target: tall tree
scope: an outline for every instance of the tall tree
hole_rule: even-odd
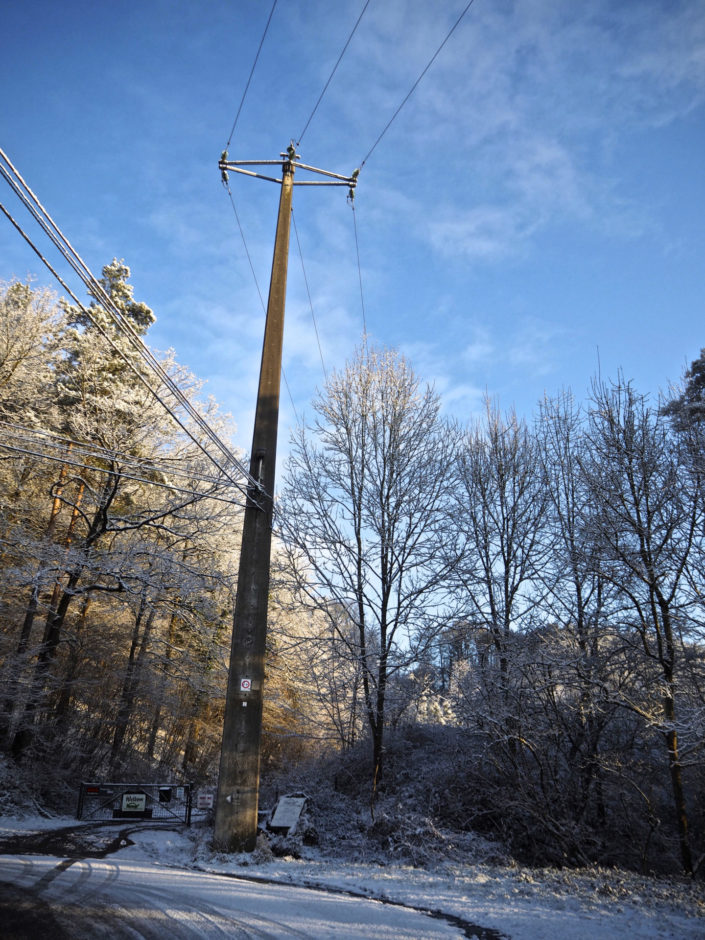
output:
[[[15,283],[0,288],[0,637],[2,744],[20,755],[99,772],[156,759],[190,773],[205,767],[217,752],[218,710],[222,696],[221,646],[234,590],[232,556],[237,546],[240,509],[213,480],[213,469],[196,443],[180,431],[134,371],[151,380],[125,333],[98,303],[98,287],[88,308],[56,303],[50,293]],[[133,300],[128,267],[115,260],[102,271],[101,287],[133,332],[142,337],[154,318],[148,307]],[[164,359],[161,364],[189,397],[198,393],[198,382],[182,368]],[[204,416],[222,437],[230,432],[210,402]],[[198,439],[203,432],[194,420],[189,432]]]
[[[528,624],[542,594],[540,574],[548,552],[545,536],[548,496],[536,438],[527,425],[511,412],[504,417],[495,405],[487,400],[485,416],[466,433],[458,459],[459,484],[455,491],[455,518],[463,553],[461,564],[456,569],[456,584],[468,627],[485,632],[494,648],[494,659],[499,665],[499,680],[502,697],[509,695],[512,635]]]
[[[675,428],[682,430],[694,424],[702,423],[705,419],[705,347],[697,359],[693,360],[689,368],[685,371],[683,385],[679,394],[676,390],[662,408],[662,413],[672,418]]]
[[[0,614],[7,623],[21,623],[18,637],[8,630],[4,662],[2,722],[3,737],[10,731],[15,703],[22,689],[22,676],[27,664],[32,627],[42,595],[51,584],[51,574],[55,561],[57,532],[61,503],[57,493],[66,481],[67,469],[59,470],[37,459],[31,435],[34,430],[52,427],[56,417],[54,376],[61,359],[61,338],[66,319],[53,293],[45,289],[35,289],[29,284],[14,281],[0,286],[0,440],[5,443],[0,464],[0,551],[4,572],[4,581]]]
[[[298,597],[318,610],[361,671],[364,707],[372,742],[373,772],[373,799],[383,771],[389,683],[399,671],[419,660],[448,616],[443,610],[449,573],[456,560],[447,549],[451,514],[450,494],[457,434],[440,416],[440,399],[431,387],[424,388],[404,358],[394,351],[362,347],[342,372],[331,375],[313,406],[318,418],[310,429],[300,428],[294,439],[283,497],[284,536],[298,577]],[[340,625],[354,623],[354,633]]]
[[[646,675],[656,666],[658,678],[656,702],[633,700],[628,704],[650,724],[659,728],[665,743],[683,868],[692,875],[694,869],[689,834],[688,811],[678,733],[677,707],[682,661],[684,657],[683,641],[693,600],[687,589],[687,567],[700,537],[703,520],[701,475],[684,472],[689,456],[688,448],[673,434],[661,412],[649,406],[647,398],[622,381],[612,385],[597,382],[594,387],[587,436],[589,455],[583,466],[593,499],[599,510],[595,518],[595,536],[603,556],[602,571],[625,601],[622,636],[633,635],[645,658]]]
[[[46,289],[34,289],[28,284],[15,281],[8,284],[0,283],[0,419],[5,420],[18,420],[25,425],[37,420],[51,403],[46,394],[59,349],[59,339],[63,315],[52,292]]]
[[[548,503],[547,521],[551,532],[551,552],[542,573],[546,591],[546,607],[552,622],[557,625],[560,642],[554,645],[553,682],[545,681],[544,688],[551,688],[550,699],[552,718],[562,729],[562,740],[567,748],[567,764],[576,774],[576,785],[569,788],[576,805],[576,817],[590,816],[591,803],[596,817],[604,822],[604,806],[601,787],[600,740],[612,712],[608,704],[609,680],[606,663],[610,642],[609,619],[614,589],[602,570],[594,523],[598,507],[582,471],[588,454],[584,431],[584,412],[578,408],[569,393],[542,402],[539,432],[541,460],[547,483]],[[551,648],[546,644],[546,656]]]
[[[87,313],[81,308],[63,304],[67,325],[62,334],[62,352],[53,371],[55,409],[52,429],[83,446],[102,448],[102,456],[94,461],[96,470],[73,474],[70,486],[60,478],[51,495],[69,512],[70,547],[61,563],[51,573],[51,590],[44,629],[19,726],[12,734],[12,751],[16,755],[23,753],[33,737],[33,728],[43,701],[69,609],[77,596],[95,591],[122,592],[126,584],[119,565],[99,565],[99,546],[111,528],[111,513],[127,510],[135,484],[124,481],[122,464],[126,454],[134,457],[154,450],[153,439],[165,425],[165,417],[127,363],[125,357],[139,368],[135,355],[100,303],[93,299]],[[123,263],[115,260],[104,268],[100,286],[137,335],[143,334],[155,318],[149,307],[132,299],[132,287],[125,282],[131,272]],[[34,591],[23,622],[21,643],[28,641],[37,607]],[[52,509],[51,527],[57,522]]]

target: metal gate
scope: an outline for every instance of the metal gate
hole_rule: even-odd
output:
[[[161,821],[178,821],[190,826],[192,803],[192,786],[188,784],[160,783],[93,783],[81,782],[76,815],[78,819],[112,821],[118,819],[151,819]]]

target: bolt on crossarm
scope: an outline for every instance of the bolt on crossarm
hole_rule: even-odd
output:
[[[358,174],[344,177],[298,163],[293,143],[279,161],[229,161],[223,152],[219,165],[224,184],[228,185],[228,172],[233,171],[281,183],[281,188],[249,472],[251,480],[245,508],[226,702],[215,818],[214,845],[226,852],[253,851],[256,843],[258,810],[263,695],[277,437],[288,253],[293,185],[346,185],[353,196]],[[280,165],[282,169],[282,180],[248,170],[244,166]],[[324,182],[302,180],[294,183],[294,169],[300,168],[328,177]]]

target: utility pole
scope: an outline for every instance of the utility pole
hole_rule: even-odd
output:
[[[292,143],[278,161],[229,161],[226,151],[222,154],[219,166],[224,184],[228,185],[228,172],[233,171],[280,183],[281,188],[249,472],[251,480],[246,499],[225,712],[213,843],[225,852],[254,851],[257,835],[261,736],[271,544],[280,384],[289,239],[295,167],[331,178],[324,182],[304,180],[296,185],[333,185],[349,187],[349,198],[353,197],[358,171],[345,177],[299,163]],[[282,180],[243,168],[244,166],[282,165]]]

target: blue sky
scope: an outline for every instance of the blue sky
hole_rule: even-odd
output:
[[[700,0],[523,0],[476,0],[360,173],[356,209],[366,322],[371,340],[402,349],[422,378],[436,383],[447,413],[464,422],[479,413],[485,392],[528,417],[542,396],[570,386],[581,400],[598,366],[607,378],[621,369],[643,391],[658,394],[705,347],[705,7]],[[4,0],[0,38],[0,144],[95,273],[116,255],[130,265],[136,298],[152,306],[159,320],[148,336],[153,349],[173,348],[238,423],[237,445],[249,447],[264,315],[237,225],[217,170],[271,6],[271,0],[117,0],[113,2]],[[298,149],[304,162],[347,175],[360,163],[466,4],[466,0],[372,0]],[[279,0],[229,151],[232,159],[272,159],[301,133],[360,12],[364,0]],[[363,323],[352,215],[344,189],[297,189],[294,212],[326,369],[342,365],[360,340]],[[299,418],[324,378],[296,241],[292,236],[284,360],[286,377]],[[232,180],[233,194],[261,291],[267,295],[279,186],[238,176]],[[51,280],[5,219],[0,217],[0,278],[35,276],[40,284]],[[295,411],[284,388],[280,438],[284,447]],[[3,182],[0,201],[24,223],[14,196]]]

